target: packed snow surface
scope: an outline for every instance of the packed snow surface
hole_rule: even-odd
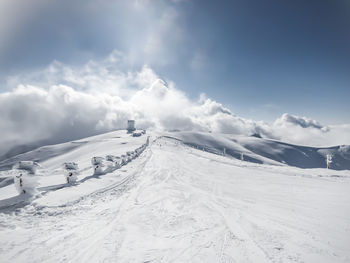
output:
[[[40,184],[39,195],[28,197],[18,195],[10,178],[14,170],[0,172],[3,179],[0,185],[0,262],[350,262],[350,170],[337,171],[323,168],[305,169],[290,166],[252,151],[246,154],[260,162],[249,162],[236,159],[230,155],[222,156],[219,151],[221,144],[217,148],[217,152],[209,151],[218,141],[225,143],[228,137],[221,137],[210,145],[203,133],[151,134],[150,143],[140,155],[135,154],[133,160],[117,169],[112,169],[98,176],[94,175],[91,163],[91,157],[109,155],[120,156],[133,151],[145,144],[147,136],[133,137],[122,130],[69,143],[44,147],[6,161],[5,165],[21,160],[38,161],[41,166],[36,175]],[[77,183],[72,185],[66,184],[62,165],[66,162],[77,162],[80,170]],[[240,152],[246,148],[241,143],[229,146]]]

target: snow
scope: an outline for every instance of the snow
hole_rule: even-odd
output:
[[[33,195],[37,194],[37,190],[38,182],[37,178],[26,171],[24,170],[18,170],[17,174],[14,177],[14,184],[18,194],[26,194]]]
[[[264,146],[264,140],[257,138],[234,138],[227,135],[196,133],[156,134],[148,132],[151,136],[150,145],[139,155],[134,152],[146,143],[146,135],[134,137],[123,130],[80,140],[77,147],[69,147],[73,142],[61,145],[45,146],[44,151],[52,153],[45,158],[41,151],[37,150],[15,158],[28,160],[28,155],[40,162],[41,166],[36,175],[41,185],[39,189],[41,194],[23,203],[23,197],[9,193],[10,189],[16,190],[12,182],[0,188],[0,262],[350,262],[350,224],[350,172],[322,168],[304,169],[287,165],[248,150],[244,145],[258,143]],[[92,157],[110,155],[128,158],[127,151],[133,159],[119,169],[95,176],[90,162]],[[80,172],[77,184],[65,186],[62,165],[65,161],[79,163]],[[284,153],[284,149],[273,149],[273,144],[268,144],[271,148],[270,157],[278,153]],[[260,162],[240,161],[240,153],[244,153],[244,159],[251,157]],[[229,156],[222,156],[218,150],[225,145]],[[8,178],[12,171],[2,171],[2,178]],[[232,157],[230,151],[237,150],[238,159]],[[18,205],[8,206],[10,198]],[[214,155],[206,149],[217,149]]]
[[[302,168],[327,168],[326,161],[327,155],[332,155],[333,164],[331,166],[332,169],[341,170],[350,170],[350,147],[346,145],[322,148],[294,145],[285,143],[278,141],[260,138],[253,136],[247,136],[211,133],[197,132],[173,132],[165,134],[165,136],[178,139],[184,142],[188,145],[211,152],[218,154],[222,154],[225,147],[225,154],[233,157],[239,159],[242,153],[244,154],[244,159],[251,162],[260,163],[281,165],[285,164]]]

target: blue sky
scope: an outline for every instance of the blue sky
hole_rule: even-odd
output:
[[[6,83],[7,77],[43,68],[55,60],[74,66],[84,65],[88,60],[104,58],[114,50],[122,52],[127,58],[124,70],[139,70],[146,63],[162,78],[172,81],[191,98],[198,98],[201,92],[220,102],[237,114],[247,118],[271,121],[285,112],[308,117],[327,123],[349,123],[350,73],[350,2],[345,0],[327,1],[300,0],[288,1],[256,0],[230,1],[178,0],[153,0],[119,1],[97,0],[57,1],[29,0],[24,2],[17,0],[0,2],[0,91],[12,88]]]

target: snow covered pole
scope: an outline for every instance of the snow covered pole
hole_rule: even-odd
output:
[[[330,168],[332,161],[332,155],[331,154],[327,154],[326,157],[326,161],[327,169],[331,169]]]
[[[242,152],[240,157],[241,161],[244,161],[244,154]]]
[[[127,158],[127,162],[131,162],[133,158],[132,153],[131,151],[127,151],[126,154]]]
[[[121,164],[122,166],[127,164],[127,156],[125,155],[121,155],[121,161],[122,159]]]
[[[226,154],[226,148],[224,146],[223,151],[223,156],[227,155]]]
[[[22,171],[21,173],[18,173],[20,174],[14,176],[14,183],[15,187],[19,194],[25,194],[26,192],[25,187],[24,189],[23,173]]]
[[[120,157],[116,157],[115,164],[115,168],[118,169],[121,167],[122,161]]]
[[[34,195],[38,192],[37,191],[38,182],[34,175],[38,166],[39,168],[40,166],[37,162],[31,161],[21,161],[14,165],[14,170],[15,168],[18,172],[14,177],[14,183],[15,187],[19,194],[27,194]]]
[[[79,173],[78,168],[78,164],[74,162],[70,162],[68,163],[64,163],[63,168],[64,166],[65,172],[65,177],[66,181],[68,184],[72,184],[76,182],[77,181],[77,177]]]
[[[106,160],[111,162],[113,163],[115,168],[118,169],[121,167],[121,158],[118,156],[107,155],[106,158]]]
[[[101,174],[103,173],[103,169],[104,165],[103,162],[104,158],[100,157],[93,157],[91,160],[92,166],[93,164],[94,174],[96,175]]]

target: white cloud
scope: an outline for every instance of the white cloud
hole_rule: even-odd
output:
[[[326,126],[322,125],[318,122],[309,118],[296,116],[286,113],[284,113],[281,117],[277,119],[274,123],[275,126],[287,127],[292,126],[298,126],[302,128],[313,128],[318,129],[324,132],[326,132],[330,129]]]
[[[276,120],[270,128],[271,132],[276,138],[287,142],[304,145],[317,146],[326,146],[335,145],[350,144],[350,137],[347,135],[350,134],[350,124],[338,125],[331,125],[327,126],[323,125],[316,121],[305,117],[301,117],[295,116],[288,114],[284,114]]]
[[[49,66],[44,69],[24,74],[8,77],[7,86],[11,87],[15,87],[24,83],[45,88],[47,88],[53,85],[61,84],[69,86],[76,90],[83,91],[90,93],[105,93],[119,96],[123,98],[130,96],[130,91],[135,91],[141,88],[149,87],[159,77],[147,66],[143,66],[142,70],[133,72],[123,69],[127,67],[126,63],[128,59],[121,53],[117,51],[113,51],[107,58],[97,61],[91,61],[80,67],[75,67],[66,65],[57,61],[52,62]]]
[[[31,74],[21,75],[11,78],[8,85],[18,85],[14,89],[0,94],[0,127],[1,133],[0,142],[3,154],[15,145],[26,144],[45,139],[52,142],[69,140],[124,127],[128,118],[136,119],[138,127],[171,130],[175,129],[184,130],[196,130],[250,135],[254,133],[258,133],[265,137],[293,143],[313,145],[350,144],[350,125],[334,126],[324,126],[317,122],[307,118],[284,114],[271,125],[264,122],[245,119],[235,115],[221,104],[208,98],[203,93],[197,101],[191,100],[170,81],[167,85],[149,66],[144,66],[138,71],[122,71],[124,60],[123,55],[115,51],[107,59],[99,61],[91,61],[81,67],[71,67],[55,61],[45,69]]]

